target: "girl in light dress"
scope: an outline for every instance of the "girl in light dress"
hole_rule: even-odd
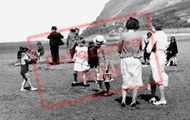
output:
[[[72,86],[73,86],[77,85],[80,75],[79,77],[79,72],[82,73],[83,79],[82,79],[84,87],[85,86],[89,86],[89,84],[87,84],[86,76],[86,72],[87,73],[89,69],[88,60],[88,47],[85,46],[85,39],[82,37],[80,37],[78,43],[80,45],[76,46],[75,50],[75,54],[73,58],[73,61],[75,61],[74,66],[74,74],[73,72],[74,77],[74,81],[72,82]]]

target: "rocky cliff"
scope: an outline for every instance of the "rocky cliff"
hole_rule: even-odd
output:
[[[137,13],[134,17],[138,18],[140,22],[140,29],[147,29],[147,23],[146,18],[144,14],[141,14],[141,11],[147,11],[148,15],[151,19],[158,18],[164,22],[164,27],[169,28],[190,27],[190,0],[110,0],[110,1],[106,3],[104,8],[100,14],[97,18],[87,29],[83,31],[82,35],[85,36],[89,36],[93,34],[100,33],[105,34],[103,33],[108,33],[113,30],[117,29],[119,27],[123,27],[125,22],[128,18],[128,16],[125,16],[133,13]],[[105,22],[104,21],[100,21],[106,19],[110,20]],[[122,18],[115,19],[113,19],[117,17],[119,16]]]

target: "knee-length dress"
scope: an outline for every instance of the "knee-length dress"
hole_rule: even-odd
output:
[[[88,62],[88,55],[87,51],[88,53],[88,48],[85,46],[82,47],[78,46],[75,48],[76,52],[76,53],[74,57],[75,59],[74,67],[74,71],[87,71],[85,70],[89,69]]]

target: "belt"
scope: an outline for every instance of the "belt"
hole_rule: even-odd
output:
[[[120,57],[121,59],[126,58],[133,58],[138,59],[142,58],[142,56],[138,57],[131,56],[128,56],[124,57]]]
[[[160,51],[165,52],[165,50],[160,49],[156,49],[155,53],[156,51]]]

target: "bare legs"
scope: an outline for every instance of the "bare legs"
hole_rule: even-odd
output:
[[[132,101],[130,105],[130,106],[134,107],[136,104],[137,91],[139,91],[137,89],[133,89],[132,92]],[[122,98],[121,107],[125,107],[126,103],[124,102],[126,102],[127,90],[126,89],[122,89]]]
[[[74,71],[73,75],[74,79],[73,83],[72,81],[72,86],[73,86],[77,85],[78,81],[77,78],[79,78],[78,73],[80,72]],[[86,76],[87,72],[85,71],[81,72],[82,74],[82,79],[83,77],[82,81],[84,85],[85,86],[89,86],[89,84],[87,84]]]
[[[31,91],[34,91],[38,89],[34,87],[33,86],[31,83],[31,81],[29,77],[29,73],[25,73],[27,74],[23,75],[23,79],[24,79],[21,85],[21,87],[20,91],[27,91],[25,88],[25,86],[28,80],[29,87],[31,88]]]
[[[155,84],[153,85],[151,85],[151,98],[149,102],[150,102],[156,105],[166,104],[167,103],[165,98],[164,89],[164,85],[163,84],[159,84],[158,86],[159,88],[160,96],[160,100],[158,101],[156,101],[155,96],[156,91],[156,87],[157,85]]]

